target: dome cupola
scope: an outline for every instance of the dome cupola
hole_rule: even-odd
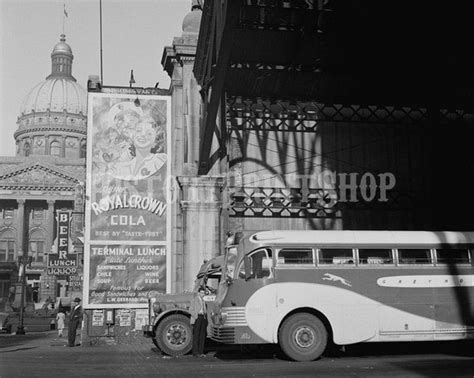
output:
[[[202,14],[202,0],[193,0],[191,8],[191,12],[188,13],[184,18],[182,24],[182,28],[183,34],[198,34],[199,32],[200,25]]]
[[[51,54],[52,64],[52,73],[45,79],[49,79],[55,77],[70,77],[71,80],[76,81],[76,79],[71,75],[72,68],[72,64],[73,56],[71,47],[66,43],[66,36],[62,33],[60,37],[60,42],[55,45]]]

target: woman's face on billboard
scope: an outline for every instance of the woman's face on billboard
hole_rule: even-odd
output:
[[[146,148],[150,148],[154,145],[156,136],[156,132],[153,127],[152,123],[148,121],[143,121],[138,123],[135,130],[135,134],[133,138],[133,142],[136,148],[144,149]]]

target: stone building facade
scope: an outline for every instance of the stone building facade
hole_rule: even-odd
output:
[[[170,206],[172,225],[172,247],[171,292],[177,292],[192,289],[196,274],[203,260],[211,258],[221,253],[225,217],[223,217],[222,194],[225,182],[217,169],[207,176],[197,176],[200,148],[200,120],[204,111],[199,86],[196,81],[193,71],[202,13],[201,1],[193,1],[191,11],[184,18],[182,24],[182,36],[174,38],[172,46],[164,47],[162,59],[162,66],[171,78],[170,90],[172,101],[173,151],[172,174],[176,177],[178,186],[177,200]]]
[[[52,251],[56,232],[56,211],[69,211],[72,215],[70,246],[70,253],[77,253],[79,264],[82,256],[83,210],[84,205],[83,192],[85,176],[86,126],[86,91],[72,75],[73,53],[63,33],[51,53],[52,69],[49,75],[29,92],[22,103],[17,122],[18,128],[14,134],[16,145],[16,157],[1,157],[0,165],[0,306],[2,310],[7,303],[9,291],[14,290],[19,294],[18,274],[19,268],[18,261],[21,256],[31,258],[31,265],[26,269],[27,299],[40,303],[50,298],[55,301],[57,297],[66,297],[81,292],[81,287],[73,285],[67,276],[47,275],[47,254]],[[15,295],[14,307],[18,307],[20,295]]]

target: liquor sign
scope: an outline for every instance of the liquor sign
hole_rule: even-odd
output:
[[[159,95],[160,90],[142,92],[132,89],[128,95],[119,87],[115,93],[109,86],[106,92],[88,94],[88,135],[87,158],[86,217],[84,263],[84,308],[145,308],[149,297],[159,293],[165,293],[167,289],[167,271],[169,244],[169,215],[167,210],[169,199],[167,183],[170,170],[170,160],[168,156],[170,151],[171,119],[170,97]]]

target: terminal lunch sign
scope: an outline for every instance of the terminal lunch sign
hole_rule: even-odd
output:
[[[167,180],[169,173],[170,97],[152,93],[140,94],[140,90],[131,89],[129,94],[123,92],[123,88],[107,88],[107,93],[88,93],[88,104],[87,189],[84,272],[84,308],[138,308],[147,306],[148,297],[167,290],[167,269],[169,245],[168,197]]]

